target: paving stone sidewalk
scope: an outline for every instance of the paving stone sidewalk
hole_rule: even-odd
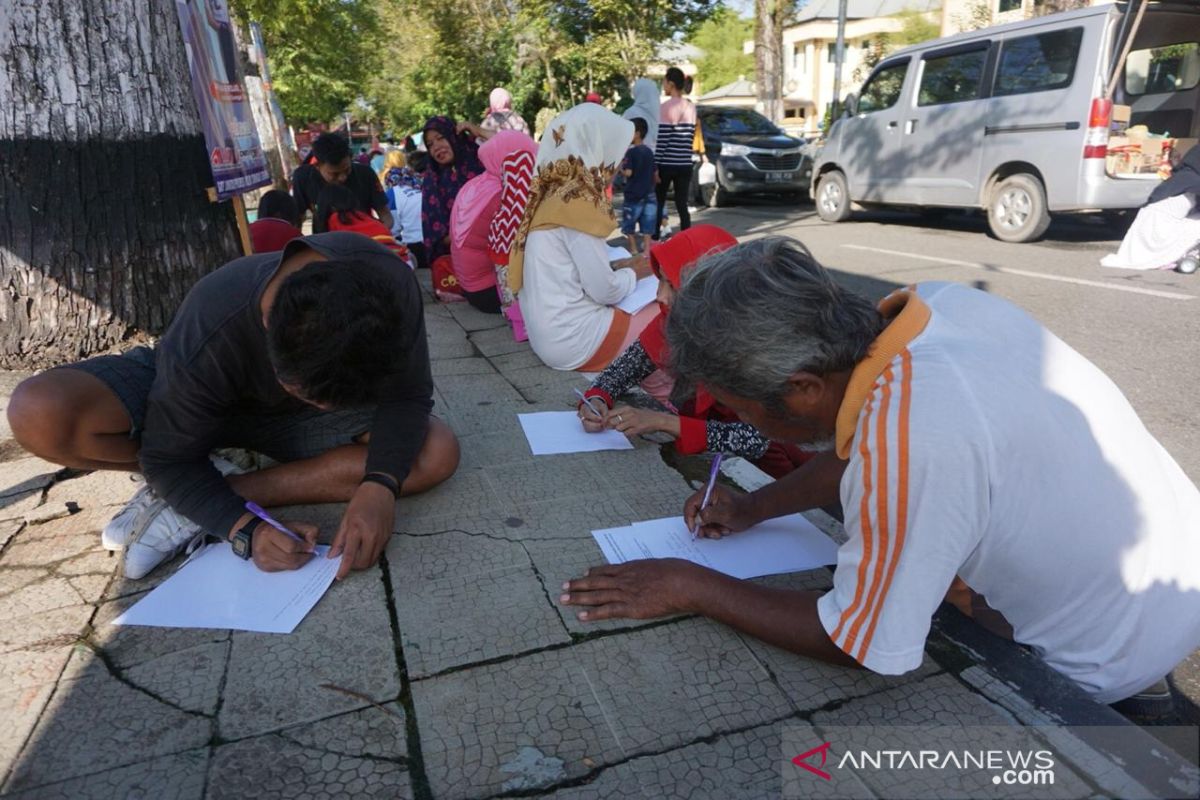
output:
[[[517,412],[566,409],[585,377],[546,369],[497,319],[464,306],[430,305],[426,314],[437,389],[436,411],[461,437],[463,465],[446,485],[400,504],[397,529],[381,564],[334,586],[292,635],[112,627],[109,622],[177,568],[175,563],[138,582],[121,578],[117,559],[100,547],[99,529],[137,487],[127,475],[74,473],[24,455],[0,425],[0,794],[26,798],[484,798],[510,796],[569,798],[778,798],[788,767],[787,737],[821,741],[822,726],[866,723],[1023,726],[1066,722],[1123,723],[1012,646],[993,656],[963,621],[940,616],[923,666],[908,676],[889,678],[827,666],[788,654],[700,618],[584,625],[555,602],[562,581],[603,560],[589,531],[675,513],[707,466],[705,458],[679,459],[644,439],[631,451],[532,458],[523,440]],[[1059,771],[1054,797],[1132,796],[1141,778],[1115,766],[1110,753],[1080,745],[1081,755]],[[866,773],[855,784],[863,797],[911,796],[919,786],[883,786]],[[290,509],[293,517],[314,519],[331,538],[342,506]],[[769,578],[775,586],[829,587],[829,572]],[[22,374],[0,375],[1,405]],[[803,785],[806,796],[835,796],[818,780]],[[760,479],[735,463],[730,476],[746,484]],[[1165,756],[1170,775],[1196,776]],[[838,537],[836,522],[817,514],[813,520]]]

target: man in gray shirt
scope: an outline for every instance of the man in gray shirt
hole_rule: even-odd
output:
[[[283,251],[237,259],[201,279],[191,290],[156,348],[141,347],[117,356],[103,356],[43,373],[24,381],[14,393],[7,413],[16,440],[37,456],[71,468],[141,471],[147,484],[103,531],[105,547],[124,550],[126,575],[138,579],[205,532],[235,541],[235,551],[267,570],[295,569],[309,561],[316,539],[317,527],[301,520],[284,524],[304,538],[299,542],[247,512],[247,500],[265,507],[348,501],[329,556],[344,555],[339,575],[375,564],[393,530],[396,497],[426,490],[451,476],[458,465],[458,443],[448,426],[430,415],[433,389],[419,287],[410,269],[383,246],[355,233],[330,233],[291,241]],[[260,452],[281,463],[266,469],[236,475],[234,466],[209,454],[218,447],[240,447]]]

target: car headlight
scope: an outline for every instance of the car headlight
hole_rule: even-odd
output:
[[[750,148],[745,145],[726,143],[722,143],[721,147],[720,154],[724,156],[747,156],[750,152]]]

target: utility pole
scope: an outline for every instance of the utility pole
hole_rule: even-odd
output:
[[[845,60],[845,31],[847,16],[847,8],[848,0],[839,0],[838,20],[837,27],[835,59],[835,71],[833,89],[834,95],[830,119],[830,128],[839,117],[841,100],[841,83],[843,67]]]

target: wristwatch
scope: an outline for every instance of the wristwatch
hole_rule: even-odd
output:
[[[258,518],[252,518],[241,527],[234,535],[231,540],[232,544],[233,553],[244,560],[249,560],[252,556],[252,545],[253,533],[259,522]]]

